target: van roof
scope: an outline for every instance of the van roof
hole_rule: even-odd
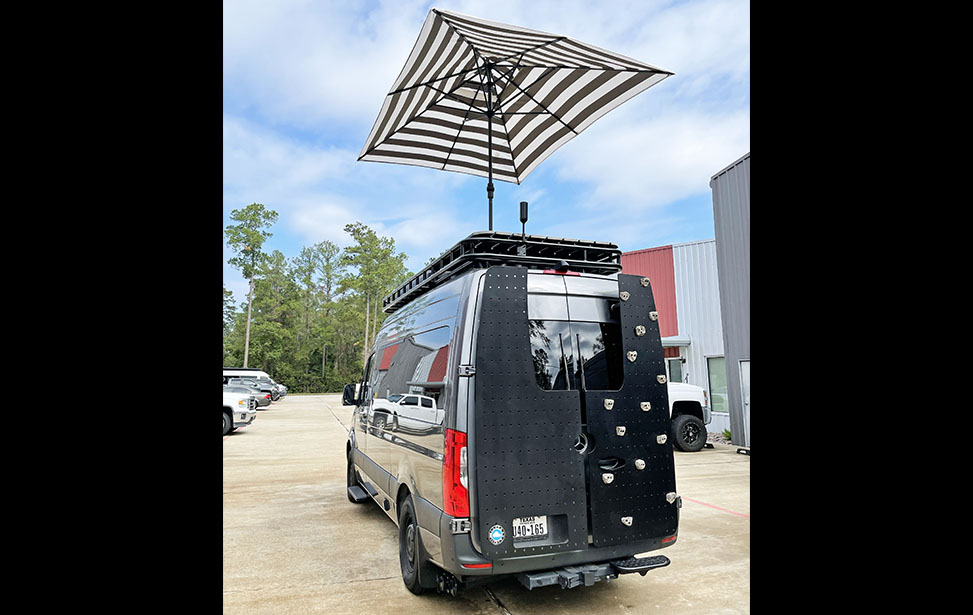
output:
[[[480,231],[472,234],[441,254],[438,258],[409,280],[386,296],[383,302],[383,312],[391,314],[416,298],[467,270],[501,264],[572,271],[607,275],[622,271],[621,252],[615,243],[490,231]]]

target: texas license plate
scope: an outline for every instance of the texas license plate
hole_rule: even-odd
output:
[[[533,516],[512,519],[512,529],[514,540],[539,540],[547,537],[548,533],[547,516]]]

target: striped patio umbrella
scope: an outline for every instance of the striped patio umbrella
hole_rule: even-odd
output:
[[[358,160],[416,165],[488,177],[489,227],[493,231],[493,179],[520,184],[539,163],[614,108],[672,74],[666,70],[565,37],[435,9],[430,10],[412,52],[386,98]]]

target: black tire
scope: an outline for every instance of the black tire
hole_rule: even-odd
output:
[[[356,471],[353,462],[353,453],[351,449],[349,449],[347,457],[347,487],[360,486],[357,477]],[[350,502],[357,504],[360,504],[364,502],[359,502],[353,499],[349,492],[347,496]]]
[[[698,418],[692,415],[678,415],[672,422],[672,436],[675,446],[680,450],[686,452],[696,452],[700,450],[704,447],[706,440],[706,431],[703,422]]]
[[[225,436],[231,431],[232,427],[232,418],[227,412],[223,412],[223,436]]]
[[[424,588],[420,580],[420,571],[425,564],[420,533],[413,502],[411,496],[407,496],[400,505],[399,516],[399,536],[400,566],[404,583],[407,589],[414,594],[419,595],[423,593]]]
[[[384,432],[387,423],[387,419],[386,415],[382,414],[375,414],[373,421],[374,428],[377,430],[383,430]]]

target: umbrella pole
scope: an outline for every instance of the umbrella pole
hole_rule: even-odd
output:
[[[493,231],[493,204],[494,186],[492,180],[492,120],[493,110],[492,101],[493,85],[492,66],[488,63],[486,64],[487,80],[487,108],[488,130],[488,182],[487,186],[488,206],[488,215],[489,231]]]
[[[494,186],[492,180],[492,118],[488,115],[488,171],[489,175],[487,188],[489,219],[489,230],[493,231],[493,206]]]

